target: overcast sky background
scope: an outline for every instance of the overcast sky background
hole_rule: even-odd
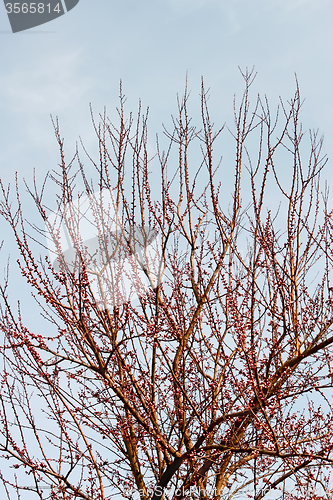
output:
[[[255,67],[258,75],[251,94],[254,101],[257,92],[267,95],[274,110],[280,96],[286,100],[294,96],[296,71],[304,103],[301,116],[305,130],[318,127],[325,136],[324,151],[333,158],[332,81],[333,71],[333,0],[141,0],[80,0],[78,5],[60,18],[33,29],[12,34],[4,5],[0,5],[0,176],[5,185],[14,180],[14,172],[31,183],[34,168],[40,183],[48,171],[56,167],[59,162],[58,146],[55,140],[50,115],[59,117],[61,134],[65,139],[67,159],[74,153],[76,142],[80,136],[90,152],[97,145],[90,117],[89,102],[97,116],[105,105],[111,119],[116,117],[115,108],[119,103],[119,80],[123,80],[123,90],[127,98],[127,110],[137,111],[138,99],[142,100],[143,108],[150,106],[149,130],[151,139],[162,132],[162,122],[171,125],[170,114],[176,112],[176,94],[183,92],[187,71],[191,109],[198,113],[201,75],[210,89],[210,107],[215,125],[232,124],[234,92],[240,99],[244,86],[238,68]],[[9,231],[0,219],[0,229],[6,241],[1,257],[5,261],[9,253],[15,255]],[[12,283],[16,283],[16,269],[12,269]],[[325,174],[329,179],[331,167],[329,163]],[[48,201],[56,203],[52,192]]]
[[[36,168],[40,176],[56,165],[57,149],[49,117],[50,113],[59,116],[62,132],[68,147],[73,149],[79,134],[88,142],[93,138],[88,102],[97,113],[106,105],[111,117],[118,100],[120,78],[127,98],[129,109],[136,109],[138,99],[151,110],[151,131],[158,128],[176,108],[176,92],[182,92],[187,70],[194,103],[200,90],[200,76],[204,76],[206,84],[211,88],[211,103],[221,123],[231,118],[233,93],[240,95],[243,86],[238,67],[255,66],[258,73],[256,89],[268,95],[272,102],[276,102],[279,95],[289,99],[294,91],[294,71],[298,76],[302,95],[306,100],[303,115],[306,127],[318,127],[325,133],[327,154],[333,152],[332,89],[333,4],[332,0],[173,0],[81,0],[76,7],[60,18],[42,26],[12,35],[4,6],[0,5],[0,39],[1,47],[0,80],[0,150],[1,158],[0,175],[4,181],[9,181],[16,169],[21,176],[31,177],[32,169]]]
[[[89,102],[97,114],[106,106],[111,118],[118,103],[120,78],[128,101],[127,109],[136,110],[139,97],[144,107],[150,106],[150,133],[161,132],[161,122],[170,123],[170,114],[176,112],[176,93],[183,91],[187,71],[193,106],[199,106],[200,79],[203,75],[210,92],[214,121],[220,124],[232,122],[232,103],[234,91],[241,97],[243,83],[237,67],[255,66],[258,73],[253,96],[259,91],[267,94],[273,104],[277,104],[279,95],[286,99],[292,97],[295,89],[294,72],[298,77],[302,96],[306,99],[302,113],[305,129],[318,127],[325,136],[325,150],[329,158],[333,157],[332,83],[333,79],[333,0],[81,0],[76,7],[60,18],[42,26],[12,35],[4,5],[0,3],[0,176],[5,184],[14,180],[14,171],[31,182],[34,167],[40,179],[60,162],[49,114],[58,115],[69,158],[80,135],[88,147],[94,143],[94,133],[90,122]],[[14,252],[7,228],[1,219],[0,230],[6,240],[1,263],[5,263],[8,254]],[[330,162],[325,176],[333,179]],[[19,291],[14,288],[14,298],[20,297]],[[18,281],[13,268],[14,284]]]

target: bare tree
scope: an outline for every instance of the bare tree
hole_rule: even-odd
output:
[[[146,115],[140,109],[136,120],[125,117],[124,98],[121,92],[117,127],[103,114],[97,124],[92,116],[99,147],[98,162],[84,150],[96,172],[94,185],[79,153],[67,164],[58,122],[54,123],[61,159],[60,168],[49,174],[41,188],[28,188],[44,226],[27,226],[17,186],[15,203],[9,190],[2,186],[1,214],[11,227],[20,252],[20,271],[29,284],[46,325],[41,333],[28,329],[8,298],[8,278],[3,282],[1,319],[3,371],[1,377],[1,453],[16,475],[1,477],[8,496],[30,489],[40,498],[101,500],[106,498],[181,499],[185,497],[215,500],[237,498],[330,499],[330,469],[333,462],[332,353],[332,213],[328,207],[328,189],[321,190],[320,174],[326,162],[318,132],[309,132],[306,145],[300,121],[301,101],[297,81],[295,96],[287,103],[280,102],[279,113],[271,114],[267,99],[258,98],[251,109],[248,95],[255,74],[244,72],[245,91],[239,105],[234,104],[234,126],[230,135],[225,127],[215,130],[208,111],[208,96],[202,83],[201,100],[201,130],[194,127],[189,116],[187,87],[180,100],[172,131],[164,130],[168,143],[164,151],[158,138],[155,157],[149,155]],[[235,144],[233,189],[227,192],[231,165],[214,156],[225,133]],[[50,183],[58,189],[57,208],[52,210],[46,192]],[[36,238],[43,244],[39,258],[34,249]],[[94,233],[83,233],[84,221]]]

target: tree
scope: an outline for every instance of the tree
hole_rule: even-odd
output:
[[[125,98],[121,92],[117,127],[102,114],[98,124],[91,115],[99,146],[98,162],[85,151],[97,174],[97,184],[90,181],[79,151],[67,164],[58,122],[53,122],[61,156],[60,168],[47,176],[41,188],[28,189],[45,227],[26,225],[17,182],[15,206],[9,189],[2,188],[1,214],[12,228],[20,254],[19,265],[46,322],[43,332],[30,331],[8,298],[8,277],[1,288],[2,302],[1,453],[15,471],[15,477],[2,476],[7,495],[29,489],[40,498],[71,499],[141,498],[145,500],[195,498],[215,500],[237,498],[329,499],[330,469],[333,461],[332,354],[332,213],[328,207],[328,188],[321,189],[320,174],[326,162],[318,132],[309,132],[306,151],[300,117],[302,103],[297,82],[295,95],[286,105],[282,100],[274,118],[267,100],[258,97],[251,111],[249,93],[255,74],[246,70],[244,94],[238,108],[234,102],[235,126],[230,136],[236,151],[232,193],[227,197],[229,177],[223,161],[213,155],[227,127],[215,130],[208,109],[208,94],[201,84],[201,130],[195,129],[189,116],[187,86],[179,104],[172,132],[165,129],[168,146],[163,150],[158,137],[155,157],[149,157],[147,117],[140,109],[136,120],[125,117]],[[79,231],[83,212],[97,231],[92,242]],[[58,190],[56,211],[48,208],[50,197],[45,195],[49,183]],[[71,249],[66,249],[60,223],[67,228]],[[124,292],[121,285],[124,275],[130,278],[131,289]],[[38,231],[42,249],[39,258],[34,250],[38,236],[32,230]],[[46,235],[53,252],[47,254],[41,235]],[[147,251],[153,240],[158,242],[153,255]],[[156,188],[157,164],[159,168],[160,188]]]

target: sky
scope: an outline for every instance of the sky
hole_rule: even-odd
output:
[[[81,136],[88,145],[94,140],[88,104],[92,103],[95,112],[100,112],[106,106],[111,116],[118,102],[119,82],[122,78],[124,92],[128,99],[128,108],[136,110],[139,98],[145,108],[149,104],[151,114],[150,129],[157,132],[176,109],[176,93],[183,91],[187,71],[194,102],[199,93],[201,75],[211,90],[211,103],[221,123],[231,117],[233,93],[240,95],[243,87],[238,68],[255,67],[258,73],[256,89],[276,102],[279,95],[289,99],[295,90],[294,73],[298,75],[302,96],[307,99],[304,108],[306,127],[318,127],[325,133],[327,153],[332,153],[332,57],[333,33],[332,28],[333,0],[232,0],[134,0],[80,0],[79,4],[65,15],[49,23],[12,35],[4,6],[0,5],[0,174],[4,182],[10,182],[16,169],[21,177],[31,178],[33,167],[42,176],[57,163],[57,149],[49,114],[58,116],[63,136],[70,151],[74,150],[76,140]]]
[[[88,148],[96,142],[90,118],[89,102],[97,115],[106,106],[111,119],[118,102],[120,79],[127,99],[127,109],[136,111],[139,98],[150,110],[150,133],[162,132],[161,124],[170,122],[170,115],[176,111],[176,94],[183,92],[186,74],[193,104],[199,106],[200,81],[202,76],[210,92],[215,121],[221,124],[232,121],[233,94],[242,95],[243,83],[238,68],[255,67],[258,74],[253,91],[267,94],[271,102],[277,103],[280,95],[286,100],[294,95],[296,72],[304,102],[302,114],[305,129],[318,128],[325,137],[324,149],[329,159],[333,157],[332,83],[333,79],[333,0],[80,0],[77,6],[60,18],[36,28],[12,34],[4,4],[0,3],[0,177],[5,185],[14,181],[14,172],[31,183],[34,168],[39,180],[59,163],[58,151],[49,115],[59,116],[61,130],[69,157],[74,151],[76,142],[80,136]],[[5,265],[8,255],[14,253],[13,241],[5,223],[0,220],[0,231],[5,243],[0,262]],[[15,299],[21,294],[16,287],[17,277],[13,268],[13,295]],[[330,159],[327,170],[328,180],[333,178]]]
[[[119,102],[119,81],[127,98],[126,110],[136,112],[140,98],[144,110],[148,105],[150,110],[149,129],[153,141],[156,133],[162,134],[162,123],[171,124],[170,114],[177,112],[176,94],[182,94],[187,73],[192,108],[198,115],[201,78],[210,89],[210,108],[216,125],[232,124],[233,96],[240,98],[243,91],[243,81],[238,68],[254,67],[258,74],[252,90],[253,101],[257,92],[267,95],[274,109],[280,96],[286,101],[294,95],[296,72],[304,102],[301,116],[305,130],[315,128],[325,135],[324,153],[333,158],[332,82],[333,70],[332,50],[333,46],[333,0],[158,0],[121,0],[80,0],[76,7],[57,19],[32,29],[12,34],[4,5],[0,4],[0,177],[5,185],[13,181],[17,170],[20,184],[25,179],[31,185],[34,168],[40,184],[48,171],[57,167],[59,156],[50,116],[58,117],[68,160],[73,154],[80,136],[89,151],[97,145],[90,117],[89,102],[96,116],[106,107],[111,120],[116,117],[115,109]],[[4,263],[9,254],[14,255],[13,240],[5,222],[0,220],[0,230],[5,243],[0,257]],[[11,266],[12,282],[16,285],[15,266]],[[35,217],[27,206],[26,211],[27,219]],[[330,167],[325,170],[329,181]]]

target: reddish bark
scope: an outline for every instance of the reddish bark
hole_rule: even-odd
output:
[[[331,486],[329,472],[333,461],[332,356],[332,213],[328,207],[328,191],[321,192],[320,173],[326,162],[322,154],[322,140],[315,131],[309,134],[308,157],[303,150],[299,88],[288,104],[281,103],[279,120],[272,117],[267,101],[258,98],[251,112],[248,93],[254,76],[246,72],[244,97],[235,112],[234,136],[236,151],[233,192],[229,194],[226,189],[230,167],[212,156],[224,127],[216,132],[209,116],[204,86],[201,93],[202,130],[193,128],[188,113],[188,91],[179,102],[173,132],[165,132],[171,144],[163,153],[157,140],[157,157],[149,159],[147,140],[147,116],[139,113],[136,123],[124,116],[124,97],[120,95],[119,124],[116,128],[104,116],[94,125],[99,145],[98,188],[87,181],[88,171],[78,155],[67,165],[58,123],[54,123],[61,156],[60,171],[47,176],[58,187],[58,209],[62,214],[78,195],[74,182],[74,159],[79,163],[76,177],[82,176],[85,196],[97,190],[111,190],[122,233],[117,237],[124,255],[134,255],[132,238],[138,228],[151,228],[161,241],[163,281],[153,280],[145,257],[136,261],[152,285],[137,301],[104,307],[98,304],[90,283],[85,243],[76,239],[76,262],[69,267],[62,255],[60,236],[48,226],[59,255],[56,267],[49,257],[35,257],[17,187],[17,207],[12,204],[10,194],[3,186],[2,215],[12,228],[20,253],[19,265],[49,325],[39,334],[25,327],[19,311],[15,312],[7,293],[7,281],[0,287],[3,300],[1,319],[3,368],[1,380],[1,454],[16,471],[17,482],[4,476],[3,481],[8,493],[29,487],[42,498],[84,499],[131,498],[134,491],[144,499],[197,497],[217,500],[237,497],[261,500],[274,488],[283,499],[328,498]],[[50,223],[43,192],[34,187],[30,192],[44,224]],[[150,180],[149,168],[159,162],[161,191]],[[37,396],[42,403],[43,417],[34,410]],[[104,241],[104,229],[100,229],[100,241]],[[195,148],[201,146],[201,159]]]

